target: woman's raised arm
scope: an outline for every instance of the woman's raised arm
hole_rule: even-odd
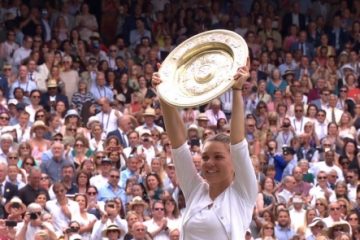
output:
[[[163,115],[165,124],[166,130],[170,139],[172,147],[175,149],[179,147],[186,142],[186,131],[185,126],[183,122],[177,109],[173,106],[172,106],[165,102],[160,98],[160,102]],[[156,86],[162,82],[158,73],[154,73],[152,79],[153,86]]]

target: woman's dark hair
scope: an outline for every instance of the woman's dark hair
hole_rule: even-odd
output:
[[[347,99],[346,98],[345,103],[347,106],[347,110],[350,114],[352,118],[354,118],[356,114],[355,113],[355,105],[356,105],[354,101],[351,99]]]
[[[32,161],[32,165],[30,166],[35,166],[35,161],[33,157],[31,156],[26,156],[23,160],[21,166],[21,168],[25,169],[24,168],[25,164],[28,159],[30,159]]]
[[[77,198],[80,197],[84,197],[85,201],[85,207],[89,206],[88,205],[88,200],[86,195],[84,194],[76,194],[74,198],[75,202]]]
[[[38,196],[43,195],[45,196],[47,201],[51,200],[49,198],[48,192],[44,191],[45,190],[40,190],[36,195],[35,200]]]
[[[354,152],[354,156],[357,156],[358,152],[357,144],[355,140],[348,138],[346,138],[343,148],[343,155],[346,155],[346,148],[348,144],[353,144],[355,149]],[[354,159],[349,159],[349,161],[351,161]]]
[[[174,206],[174,209],[172,213],[176,219],[177,218],[178,218],[180,214],[178,206],[175,200],[171,197],[169,198],[164,200],[164,206],[165,206],[167,202],[171,202]],[[165,207],[165,211],[166,213],[166,209]]]
[[[161,189],[163,188],[163,183],[160,177],[157,173],[150,173],[146,176],[145,180],[145,184],[147,191],[149,188],[147,181],[150,176],[153,176],[157,179],[158,183],[158,188],[162,188]]]
[[[87,178],[86,189],[88,189],[90,185],[90,176],[83,170],[79,170],[76,175],[76,182],[77,184],[80,176],[81,174],[86,175]]]

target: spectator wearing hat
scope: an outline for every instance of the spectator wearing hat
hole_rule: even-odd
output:
[[[290,211],[289,209],[290,218],[294,220],[296,219],[296,221],[291,221],[291,228],[295,230],[296,232],[297,230],[305,225],[305,221],[306,211],[304,208],[306,205],[304,204],[303,197],[299,195],[295,195],[290,199],[290,203],[291,203],[293,208]]]
[[[106,157],[102,157],[100,167],[99,165],[100,174],[94,176],[90,178],[90,185],[94,186],[98,189],[100,189],[102,186],[107,184],[110,178],[110,171],[112,167],[112,163],[110,159]]]
[[[311,232],[306,238],[306,240],[315,240],[324,230],[327,227],[324,221],[319,217],[315,217],[312,221],[308,226]]]
[[[144,120],[144,124],[137,127],[135,130],[140,133],[145,129],[150,131],[154,129],[155,128],[160,133],[164,132],[164,129],[161,127],[155,124],[154,122],[156,115],[154,108],[148,107],[143,114]],[[151,133],[150,134],[151,136]]]
[[[101,111],[96,115],[101,124],[102,124],[105,135],[106,134],[110,132],[115,131],[118,127],[118,120],[123,114],[117,110],[112,108],[110,104],[111,103],[109,99],[104,97],[103,97],[98,100],[98,103],[101,107]]]
[[[117,205],[115,200],[112,199],[105,202],[105,214],[102,215],[101,219],[96,222],[93,228],[91,239],[101,239],[101,235],[103,231],[107,229],[108,226],[114,225],[121,231],[120,240],[128,231],[127,221],[121,218],[120,217],[118,213],[119,211],[119,206]]]
[[[68,99],[71,102],[73,96],[77,89],[79,80],[80,80],[78,72],[72,69],[72,60],[71,56],[65,56],[63,59],[64,67],[63,71],[60,74],[60,79],[64,84],[64,94]]]
[[[47,82],[47,91],[46,91],[41,95],[41,99],[40,103],[44,108],[46,111],[51,112],[55,112],[55,106],[57,101],[63,101],[67,110],[69,107],[68,97],[58,92],[58,85],[56,80],[54,79],[49,79]]]
[[[10,220],[18,222],[21,222],[22,220],[22,214],[25,213],[26,209],[26,207],[23,203],[19,197],[15,196],[5,205],[5,210],[8,215],[7,219]]]
[[[111,224],[102,232],[102,236],[109,240],[117,240],[122,239],[122,238],[125,234],[124,230],[119,228],[120,227],[115,224]]]
[[[19,87],[20,88],[24,91],[24,95],[27,96],[29,96],[30,92],[33,90],[37,89],[36,83],[32,81],[28,80],[28,73],[27,66],[25,65],[21,65],[19,68],[19,76],[17,80],[13,83],[10,89],[10,98],[15,98],[14,94],[15,89]]]
[[[350,235],[351,235],[351,227],[349,223],[346,221],[342,220],[340,221],[336,221],[329,225],[328,226],[327,234],[330,239],[338,239],[339,236],[341,236],[341,234],[346,233]]]
[[[276,173],[275,180],[280,181],[285,177],[287,176],[291,176],[292,174],[293,168],[295,168],[297,164],[297,158],[295,154],[295,150],[292,147],[288,146],[283,146],[282,151],[282,155],[278,155],[274,156],[274,163],[276,171]]]
[[[286,70],[295,70],[297,66],[296,62],[295,61],[291,52],[286,52],[285,55],[284,63],[279,66],[280,75],[283,76],[285,74]]]

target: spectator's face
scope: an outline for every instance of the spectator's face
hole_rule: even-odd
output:
[[[329,151],[325,153],[325,162],[330,165],[332,165],[334,161],[335,154],[331,151]]]
[[[54,189],[53,190],[57,199],[62,199],[66,197],[66,191],[64,187],[62,186],[60,186]]]
[[[295,117],[297,118],[301,118],[303,115],[303,108],[299,107],[295,107]]]
[[[153,208],[152,211],[153,217],[159,219],[163,218],[165,214],[165,209],[163,204],[161,203],[155,203]]]
[[[120,175],[118,171],[111,171],[110,175],[109,182],[111,185],[116,186],[118,185],[120,179]]]
[[[12,146],[12,141],[10,140],[5,139],[1,140],[1,148],[2,150],[7,152],[10,148],[11,144]]]
[[[279,213],[278,218],[278,223],[281,227],[285,227],[289,226],[290,222],[289,214],[285,212],[283,212],[283,211]]]
[[[134,237],[134,239],[145,239],[146,228],[145,227],[142,223],[138,222],[137,223],[133,225],[132,229],[132,233]]]
[[[52,150],[53,156],[56,158],[61,158],[63,153],[63,147],[60,145],[53,145]]]
[[[157,189],[158,185],[159,187],[159,183],[156,177],[154,176],[149,176],[148,178],[147,176],[146,183],[147,181],[147,186],[148,186],[150,190],[154,190]]]
[[[38,188],[40,186],[41,176],[41,172],[39,171],[33,171],[31,175],[29,177],[29,182],[33,188]]]
[[[341,216],[340,205],[337,203],[331,203],[329,207],[329,210],[330,216],[334,218],[335,219],[341,218],[339,217]]]
[[[27,76],[28,70],[27,72],[27,67],[25,66],[21,66],[19,69],[19,74],[20,78],[26,78]]]
[[[73,179],[74,175],[74,171],[72,167],[66,167],[68,168],[64,168],[62,171],[62,174],[63,180],[70,181]]]

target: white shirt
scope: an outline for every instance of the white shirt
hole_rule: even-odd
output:
[[[315,121],[315,132],[317,135],[318,139],[320,139],[320,140],[327,136],[327,131],[328,133],[327,127],[328,123],[326,121],[322,123],[318,122],[320,121]]]
[[[291,117],[290,120],[291,124],[295,131],[296,135],[302,135],[300,134],[304,133],[304,128],[306,123],[312,120],[308,119],[310,118],[304,117],[303,117],[299,120],[294,117]]]
[[[337,181],[344,181],[344,178],[342,170],[337,166],[334,164],[333,166],[329,166],[324,162],[326,161],[320,161],[322,162],[318,162],[314,163],[312,167],[310,168],[310,172],[313,173],[314,176],[318,176],[317,175],[320,170],[324,171],[328,174],[330,171],[335,170],[337,173],[338,178]]]
[[[311,205],[312,206],[314,207],[317,199],[321,198],[325,198],[326,199],[324,190],[319,186],[318,185],[313,187],[312,187],[309,192],[309,195],[312,196]],[[332,189],[328,187],[327,189],[330,193],[330,196],[333,195],[333,191]]]
[[[289,211],[290,217],[293,221],[291,221],[291,228],[295,230],[296,232],[300,227],[304,227],[305,223],[304,221],[305,221],[306,210],[302,209],[299,211],[298,211],[293,208]]]
[[[123,240],[124,236],[128,231],[128,227],[127,222],[126,220],[122,219],[118,216],[112,221],[109,217],[106,223],[104,224],[101,223],[101,220],[99,220],[94,224],[93,229],[91,236],[91,239],[95,240],[100,239],[104,239],[102,238],[101,237],[102,231],[106,229],[108,225],[114,224],[118,226],[122,231],[123,232],[125,232],[125,234],[122,234],[119,240]]]
[[[31,221],[27,226],[25,235],[25,239],[23,240],[33,240],[36,232],[42,229],[40,226],[32,226]],[[16,238],[14,239],[19,239],[19,234],[21,230],[24,225],[24,223],[23,221],[19,223],[18,224],[16,227],[17,231],[16,234]],[[47,222],[42,222],[42,224],[45,224],[47,228],[48,228],[54,232],[55,232],[53,225]]]
[[[189,149],[186,143],[177,149],[173,149],[172,153],[180,186],[184,193],[187,207],[184,213],[180,231],[181,233],[181,239],[191,240],[200,239],[227,239],[234,240],[243,239],[252,219],[253,208],[255,204],[258,191],[256,177],[249,154],[247,140],[231,146],[230,150],[231,154],[231,158],[234,165],[235,175],[233,183],[220,195],[213,202],[209,196],[209,186],[198,174],[192,161],[192,157]],[[199,232],[196,236],[188,230],[190,229],[199,228],[203,229],[202,225],[211,226],[215,226],[218,232],[216,236],[222,235],[220,238],[214,238],[207,232]],[[202,214],[201,212],[210,205],[212,205],[211,209],[216,217],[219,224],[213,224],[211,219],[206,219],[198,225],[198,220]],[[211,229],[211,234],[215,231]]]
[[[88,213],[86,213],[87,217],[87,219],[84,219],[81,215],[77,216],[74,220],[78,222],[80,225],[81,226],[85,226],[94,221],[97,221],[97,219],[95,215]],[[82,238],[82,240],[91,240],[91,231],[89,232],[83,233],[81,234]]]
[[[146,221],[145,220],[144,224],[147,228],[147,231],[151,233],[156,231],[160,228],[153,219],[151,219]],[[167,231],[161,230],[157,235],[153,237],[153,240],[169,240],[169,232]],[[171,220],[167,219],[168,222]]]
[[[98,175],[96,175],[90,178],[90,185],[92,185],[96,187],[98,189],[100,189],[104,184],[108,183],[108,178],[106,178],[100,174]]]
[[[76,218],[80,215],[80,209],[78,203],[72,200],[68,199],[67,200],[67,206],[69,210],[71,213],[71,219],[67,218],[62,211],[57,199],[53,199],[55,200],[50,200],[46,202],[46,208],[50,213],[52,216],[55,230],[58,231],[64,231],[62,230],[68,228],[70,221]]]
[[[29,126],[26,127],[24,131],[22,129],[20,125],[21,124],[16,124],[15,127],[16,132],[18,141],[18,143],[24,142],[29,140],[30,138],[30,133],[31,127]]]
[[[117,129],[118,127],[118,123],[117,125],[118,119],[118,118],[115,113],[117,112],[119,115],[120,118],[123,114],[120,112],[116,110],[112,109],[110,112],[110,114],[108,113],[101,112],[96,115],[100,123],[102,124],[105,135],[106,134]]]
[[[29,57],[32,50],[30,49],[26,49],[23,47],[19,47],[21,48],[16,49],[13,56],[13,65],[14,67],[18,67],[24,59],[28,58]]]

